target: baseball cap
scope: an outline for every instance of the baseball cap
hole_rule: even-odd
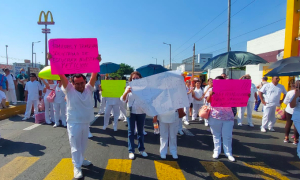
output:
[[[262,78],[263,80],[267,81],[268,79],[266,76]]]

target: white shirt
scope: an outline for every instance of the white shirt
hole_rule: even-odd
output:
[[[28,100],[39,100],[39,91],[42,91],[43,89],[41,85],[38,81],[31,81],[27,82],[25,87],[25,91],[28,91]]]
[[[2,91],[0,91],[0,104],[2,100],[7,98],[6,97],[6,96],[4,92]]]
[[[127,91],[130,86],[127,86],[124,93],[121,97],[120,99],[122,100],[120,101],[127,102],[127,106],[130,107],[132,107],[132,113],[135,114],[145,114],[141,108],[140,107],[140,102],[134,97],[132,93],[128,93],[127,97],[126,97],[125,101],[123,101],[123,97]]]
[[[292,90],[288,92],[284,100],[284,102],[287,106],[285,109],[286,112],[290,114],[293,114],[294,110],[295,109],[290,107],[290,103],[293,98],[293,97],[295,94],[295,90]]]
[[[72,84],[68,83],[67,87],[66,88],[62,87],[63,92],[64,92],[67,97],[67,122],[70,123],[90,123],[94,118],[94,111],[93,106],[94,100],[92,96],[94,89],[90,84],[86,84],[85,89],[82,93],[76,90]]]
[[[293,116],[292,114],[292,119],[291,120],[295,121],[300,122],[300,99],[299,96],[296,100],[296,107],[294,109]],[[294,99],[292,98],[290,102]]]
[[[8,82],[8,89],[15,89],[14,79],[15,80],[16,80],[15,76],[14,76],[11,74],[10,74],[6,76],[6,78]]]
[[[61,86],[60,88],[58,84],[55,89],[55,93],[56,95],[54,99],[54,103],[60,103],[65,102],[65,96],[64,91],[63,93]]]
[[[163,114],[158,115],[158,119],[160,122],[167,123],[172,123],[177,122],[175,121],[179,119],[179,115],[177,110],[175,111],[170,111]]]
[[[204,93],[201,88],[199,89],[197,89],[197,86],[194,91],[196,99],[197,98],[201,98],[202,97]],[[204,103],[203,99],[200,101],[197,100],[193,98],[193,103],[196,104],[203,104]]]
[[[252,83],[251,84],[251,94],[249,98],[248,102],[253,102],[251,103],[255,102],[255,94],[257,91],[257,90],[256,86]]]
[[[263,86],[259,91],[265,94],[265,102],[266,102],[268,107],[273,106],[280,106],[280,101],[281,93],[286,94],[287,92],[284,87],[283,85],[279,84],[276,86],[272,83],[268,83],[264,85]]]
[[[186,95],[188,95],[189,104],[190,103],[194,102],[193,101],[192,93]],[[187,93],[193,88],[191,87],[186,87],[186,89]]]

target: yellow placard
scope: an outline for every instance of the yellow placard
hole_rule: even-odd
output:
[[[102,80],[101,83],[102,93],[102,97],[106,97],[119,98],[122,96],[125,90],[126,86],[126,80]]]

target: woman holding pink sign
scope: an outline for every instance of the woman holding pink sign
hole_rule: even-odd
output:
[[[211,130],[212,136],[213,134],[214,149],[212,157],[216,160],[218,158],[221,152],[221,149],[222,141],[223,139],[223,144],[224,154],[228,157],[229,161],[235,161],[235,159],[232,155],[232,134],[234,122],[234,115],[231,107],[211,107],[211,109],[209,117],[209,123]],[[207,98],[207,102],[209,103],[211,102],[211,98],[214,94],[213,91],[209,91],[211,92]],[[215,80],[224,80],[223,76],[219,76],[215,78],[217,79]]]

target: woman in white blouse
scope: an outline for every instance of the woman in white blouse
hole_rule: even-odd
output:
[[[299,87],[299,83],[296,84],[295,94],[290,103],[290,107],[293,108],[294,108],[294,113],[293,111],[292,119],[296,128],[298,131],[299,133],[300,129],[300,99],[299,95],[300,97]],[[300,143],[298,143],[297,148],[297,154],[300,159]]]
[[[213,80],[214,79],[210,78],[208,80],[208,84],[209,85],[205,86],[204,91],[204,103],[205,105],[209,105],[211,104],[206,101],[208,100],[206,100],[210,93],[211,90],[212,92]],[[204,122],[205,126],[206,126],[210,125],[208,123],[208,119],[204,119]]]
[[[45,81],[44,79],[41,79],[45,85],[44,88],[43,93],[45,93],[44,97],[45,111],[45,120],[47,124],[52,124],[52,122],[55,123],[54,115],[53,104],[52,102],[48,102],[47,97],[53,89],[54,91],[56,87],[56,85],[53,80],[49,80]]]
[[[55,91],[56,96],[55,96],[53,105],[54,107],[55,113],[54,111],[55,121],[54,128],[60,125],[59,120],[63,121],[62,122],[62,124],[65,128],[67,126],[66,119],[66,106],[65,95],[62,90],[61,87],[62,85],[61,80],[57,80],[58,85],[56,86]]]
[[[196,86],[193,92],[193,108],[192,121],[196,120],[197,116],[198,113],[200,108],[204,105],[204,99],[203,101],[204,97],[203,95],[204,91],[203,93],[201,86],[201,81],[199,80],[194,82]],[[203,120],[200,116],[199,119],[201,121]]]
[[[193,93],[193,88],[191,86],[191,82],[192,81],[188,80],[186,82],[186,90],[189,102],[189,106],[188,107],[184,107],[184,111],[186,115],[186,116],[183,117],[183,120],[185,125],[189,125],[189,109],[191,105],[192,101],[193,103],[192,91]]]
[[[138,135],[137,134],[138,143],[138,148],[139,152],[143,157],[147,157],[148,156],[146,152],[145,153],[144,140],[144,136],[143,132],[146,115],[140,107],[137,99],[135,99],[131,92],[131,87],[127,86],[125,91],[123,95],[122,94],[121,99],[123,102],[127,102],[127,107],[128,107],[130,111],[130,115],[128,119],[127,118],[128,124],[128,143],[129,159],[134,159],[135,155],[134,154],[135,150],[134,146],[135,146],[134,142],[135,136],[134,137],[135,125],[135,121],[137,125]],[[129,82],[142,78],[141,74],[136,71],[131,73],[129,80]]]

